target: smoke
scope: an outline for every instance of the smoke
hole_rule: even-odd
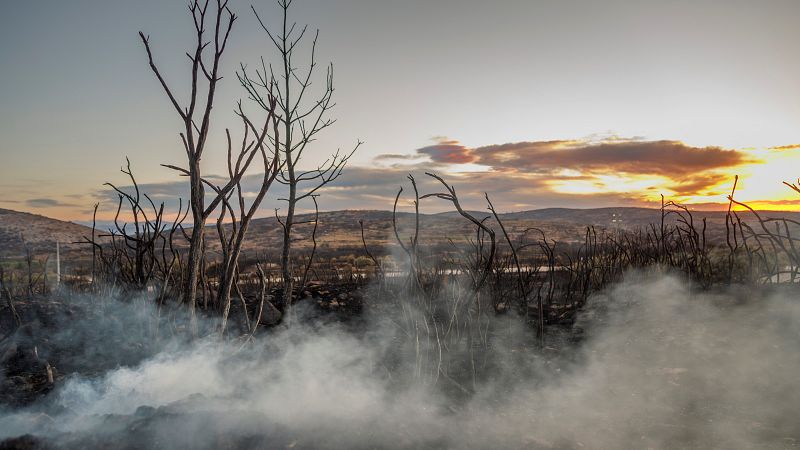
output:
[[[65,448],[109,447],[122,448],[581,448],[600,449],[651,448],[790,448],[800,445],[800,310],[796,288],[742,288],[700,292],[679,278],[661,274],[630,273],[626,280],[593,297],[568,334],[575,342],[551,339],[543,349],[535,349],[530,334],[521,327],[507,329],[528,346],[492,347],[491,352],[499,360],[473,388],[457,397],[448,392],[447,379],[434,384],[415,382],[409,361],[391,362],[403,340],[383,321],[359,331],[331,323],[314,323],[268,334],[251,345],[208,340],[191,343],[167,343],[139,364],[113,369],[97,377],[71,376],[39,404],[0,416],[0,439],[29,434],[41,437],[40,445]],[[497,320],[495,327],[510,327],[515,317]]]

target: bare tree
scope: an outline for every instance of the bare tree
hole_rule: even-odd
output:
[[[246,206],[245,197],[246,193],[238,181],[234,190],[237,198],[238,213],[232,206],[227,198],[224,199],[224,206],[218,222],[218,231],[221,241],[223,253],[223,268],[219,288],[218,298],[223,306],[223,314],[220,332],[224,334],[231,306],[231,291],[238,278],[238,262],[244,240],[250,223],[280,171],[280,156],[276,148],[268,152],[269,139],[276,143],[279,139],[278,119],[275,114],[276,100],[270,93],[266,120],[259,130],[244,112],[240,103],[238,112],[245,129],[240,151],[235,161],[229,147],[228,162],[228,176],[234,180],[244,158],[252,148],[256,148],[261,157],[263,174],[259,188],[249,207]],[[222,223],[226,210],[231,217],[230,236],[225,233]],[[271,127],[274,135],[268,138]],[[254,136],[253,140],[248,139],[251,132]],[[213,188],[218,191],[218,187]]]
[[[208,184],[202,177],[200,162],[207,145],[211,126],[211,116],[217,85],[222,78],[220,74],[220,64],[236,16],[228,7],[228,1],[216,0],[213,5],[210,0],[191,0],[188,6],[193,20],[196,36],[196,44],[192,53],[186,53],[191,62],[190,80],[191,86],[188,106],[181,105],[154,62],[149,39],[141,31],[139,34],[146,50],[150,67],[156,76],[168,98],[183,122],[183,129],[180,135],[187,156],[188,168],[181,168],[170,165],[164,166],[177,170],[189,178],[190,190],[190,205],[192,213],[192,226],[187,267],[188,276],[184,290],[185,300],[190,306],[193,319],[197,295],[197,288],[201,275],[206,220],[238,183],[260,149],[254,145],[242,159],[242,163],[224,186],[214,189],[215,193],[207,205],[205,195],[204,184]],[[231,152],[231,142],[229,137],[227,151]]]
[[[480,251],[476,257],[476,275],[473,280],[473,289],[476,293],[480,291],[491,271],[496,252],[496,241],[495,232],[481,220],[479,220],[463,209],[454,188],[438,175],[433,173],[426,172],[427,175],[441,183],[447,192],[432,193],[421,196],[420,199],[435,197],[451,202],[461,216],[473,223],[479,231],[489,236],[490,240],[490,247],[488,256],[484,256]],[[485,195],[488,202],[488,194]],[[479,245],[478,250],[481,250]]]
[[[324,88],[314,100],[310,100],[312,81],[318,72],[315,54],[319,31],[318,29],[310,43],[309,66],[302,69],[296,62],[295,56],[306,35],[308,27],[298,28],[297,23],[288,23],[288,13],[293,0],[277,0],[282,16],[282,27],[275,32],[270,31],[255,8],[251,7],[256,17],[281,57],[277,76],[272,66],[261,60],[261,68],[255,71],[255,76],[251,76],[243,64],[238,74],[241,84],[248,92],[251,99],[265,109],[270,108],[263,92],[276,92],[277,102],[283,133],[276,145],[281,153],[284,167],[277,180],[288,187],[287,208],[286,215],[280,222],[283,232],[283,243],[281,257],[284,308],[290,307],[294,285],[294,272],[292,266],[293,227],[298,224],[294,218],[299,203],[316,195],[317,191],[340,176],[350,157],[361,144],[359,140],[351,151],[344,154],[337,151],[321,164],[310,170],[302,169],[303,154],[320,132],[334,124],[335,120],[328,116],[335,104],[332,100],[334,91],[333,82],[333,64],[327,66]]]
[[[164,220],[164,202],[157,207],[150,197],[145,193],[141,193],[131,167],[130,161],[126,156],[126,166],[120,169],[122,173],[126,174],[132,183],[133,193],[128,193],[109,182],[104,184],[113,189],[118,195],[118,205],[114,221],[116,231],[123,241],[125,248],[122,253],[129,259],[130,274],[127,281],[139,288],[144,287],[151,279],[156,268],[155,247],[156,242],[162,235],[167,225]],[[127,227],[128,223],[120,224],[120,216],[124,202],[130,208],[130,218],[133,223],[133,229],[129,231]],[[142,200],[142,196],[147,200],[152,210],[152,214],[148,215]]]
[[[772,270],[775,280],[779,281],[782,273],[788,272],[790,281],[794,283],[800,273],[800,239],[792,235],[792,231],[800,228],[800,221],[787,218],[776,218],[764,217],[753,208],[745,203],[735,200],[733,194],[727,197],[731,203],[743,207],[753,215],[757,221],[761,230],[760,234],[748,227],[749,234],[756,239],[765,239],[772,246],[775,257],[775,263]],[[782,182],[793,191],[800,193],[800,179],[797,184]],[[788,267],[781,268],[778,264],[778,257],[781,253],[784,257]]]

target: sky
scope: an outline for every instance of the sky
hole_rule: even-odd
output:
[[[800,178],[800,30],[796,25],[800,12],[798,1],[629,1],[294,0],[289,19],[321,31],[316,55],[319,63],[333,62],[335,70],[335,125],[325,130],[305,156],[306,167],[313,167],[337,149],[349,150],[360,139],[363,143],[338,181],[320,193],[321,209],[390,209],[399,186],[409,189],[408,174],[416,176],[424,193],[438,190],[424,172],[437,172],[453,183],[468,208],[485,209],[484,191],[503,212],[552,207],[657,206],[661,195],[699,209],[725,209],[735,174],[741,176],[736,197],[758,208],[800,210],[800,197],[780,183]],[[68,220],[87,221],[95,202],[101,202],[101,215],[114,214],[115,197],[103,183],[128,184],[120,169],[128,156],[142,189],[174,209],[174,197],[186,195],[186,181],[159,164],[186,164],[178,133],[182,125],[148,66],[138,32],[149,34],[156,62],[181,100],[187,96],[189,62],[184,53],[191,48],[193,27],[184,0],[0,0],[0,208],[28,211]],[[224,128],[239,132],[233,111],[238,99],[248,100],[234,73],[241,63],[254,67],[262,57],[275,63],[277,56],[250,9],[250,1],[229,0],[238,16],[223,61],[221,82],[212,119],[212,138],[203,160],[203,172],[211,176],[225,172]],[[269,25],[278,25],[278,9],[272,0],[252,3]],[[263,215],[282,205],[279,187],[264,202]],[[428,210],[447,210],[449,205],[432,198],[423,205]],[[245,189],[254,189],[259,175],[251,172],[245,180]]]

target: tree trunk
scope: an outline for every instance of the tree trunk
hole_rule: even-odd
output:
[[[200,274],[203,252],[205,228],[204,207],[204,191],[200,176],[200,172],[199,161],[196,160],[191,163],[190,175],[191,181],[191,201],[193,224],[188,259],[188,271],[189,275],[185,292],[187,296],[185,300],[190,306],[190,312],[192,331],[196,331],[196,310],[197,289],[200,278]]]
[[[291,244],[292,230],[295,212],[296,196],[296,183],[290,182],[290,192],[288,204],[287,215],[285,221],[283,246],[281,258],[281,262],[283,285],[283,296],[284,314],[287,320],[291,322],[291,317],[290,310],[292,306],[293,278],[291,263]]]
[[[230,254],[228,263],[225,272],[221,281],[219,299],[224,305],[223,314],[221,324],[220,334],[224,335],[229,317],[231,304],[231,294],[233,286],[236,281],[238,266],[238,261],[246,232],[248,224],[242,222],[242,229],[240,230]]]

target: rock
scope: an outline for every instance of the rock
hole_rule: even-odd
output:
[[[157,410],[156,409],[155,407],[144,405],[142,405],[137,408],[134,414],[135,416],[140,417],[149,417],[155,414]]]
[[[262,319],[258,322],[262,325],[271,326],[275,325],[281,321],[282,317],[282,313],[269,301],[265,299],[264,306],[261,318]]]

